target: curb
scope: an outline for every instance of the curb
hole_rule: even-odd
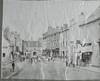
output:
[[[82,67],[84,68],[80,67],[75,67],[78,69],[87,70],[93,72],[100,73],[100,71],[97,71],[86,68]]]
[[[8,79],[17,73],[18,72],[15,72],[13,73],[4,79]]]
[[[5,77],[5,79],[8,79],[20,72],[20,69],[18,67],[17,71],[14,72],[9,75],[10,76]]]

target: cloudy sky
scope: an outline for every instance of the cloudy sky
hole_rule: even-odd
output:
[[[93,13],[96,8],[100,5],[100,1],[89,1],[75,0],[77,1],[71,0],[57,0],[41,1],[30,1],[14,0],[2,0],[4,1],[3,8],[3,28],[7,27],[8,25],[11,29],[11,31],[16,31],[21,34],[22,39],[26,39],[27,40],[31,39],[36,40],[40,37],[41,37],[43,33],[47,31],[48,25],[54,26],[52,27],[60,26],[65,23],[68,23],[71,18],[77,18],[80,13],[83,12],[84,12],[87,17],[92,13]]]

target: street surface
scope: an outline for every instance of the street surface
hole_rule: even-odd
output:
[[[11,77],[13,79],[41,79],[56,80],[86,80],[84,79],[88,80],[86,79],[90,80],[95,79],[100,79],[100,73],[90,71],[86,70],[83,70],[79,68],[75,68],[71,67],[70,68],[65,66],[65,63],[62,61],[59,60],[54,62],[53,61],[47,62],[49,61],[44,62],[44,61],[36,63],[33,62],[32,64],[28,62],[23,63],[23,68],[20,73],[17,74]]]
[[[35,63],[33,62],[32,64],[28,62],[24,63],[23,68],[20,73],[11,77],[13,79],[46,79],[61,80],[66,80],[65,71],[66,67],[65,69],[65,64],[62,62],[54,62],[50,61],[52,62],[41,62]]]
[[[68,78],[66,79],[71,80],[100,80],[100,72],[94,72],[89,70],[77,68],[68,68],[67,71],[67,76]]]

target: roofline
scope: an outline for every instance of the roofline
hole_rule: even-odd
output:
[[[79,27],[83,27],[82,26],[90,24],[99,20],[100,20],[100,17],[99,17],[95,19],[83,24],[79,25]]]
[[[44,37],[43,38],[47,37],[52,36],[55,34],[61,33],[69,30],[68,27],[67,29],[61,30],[57,32],[50,34]]]
[[[69,28],[68,28],[66,29],[65,29],[59,32],[61,33],[69,30]]]

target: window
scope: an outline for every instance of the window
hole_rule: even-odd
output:
[[[5,57],[5,53],[3,53],[3,57]]]
[[[36,52],[33,52],[33,56],[36,55]]]

